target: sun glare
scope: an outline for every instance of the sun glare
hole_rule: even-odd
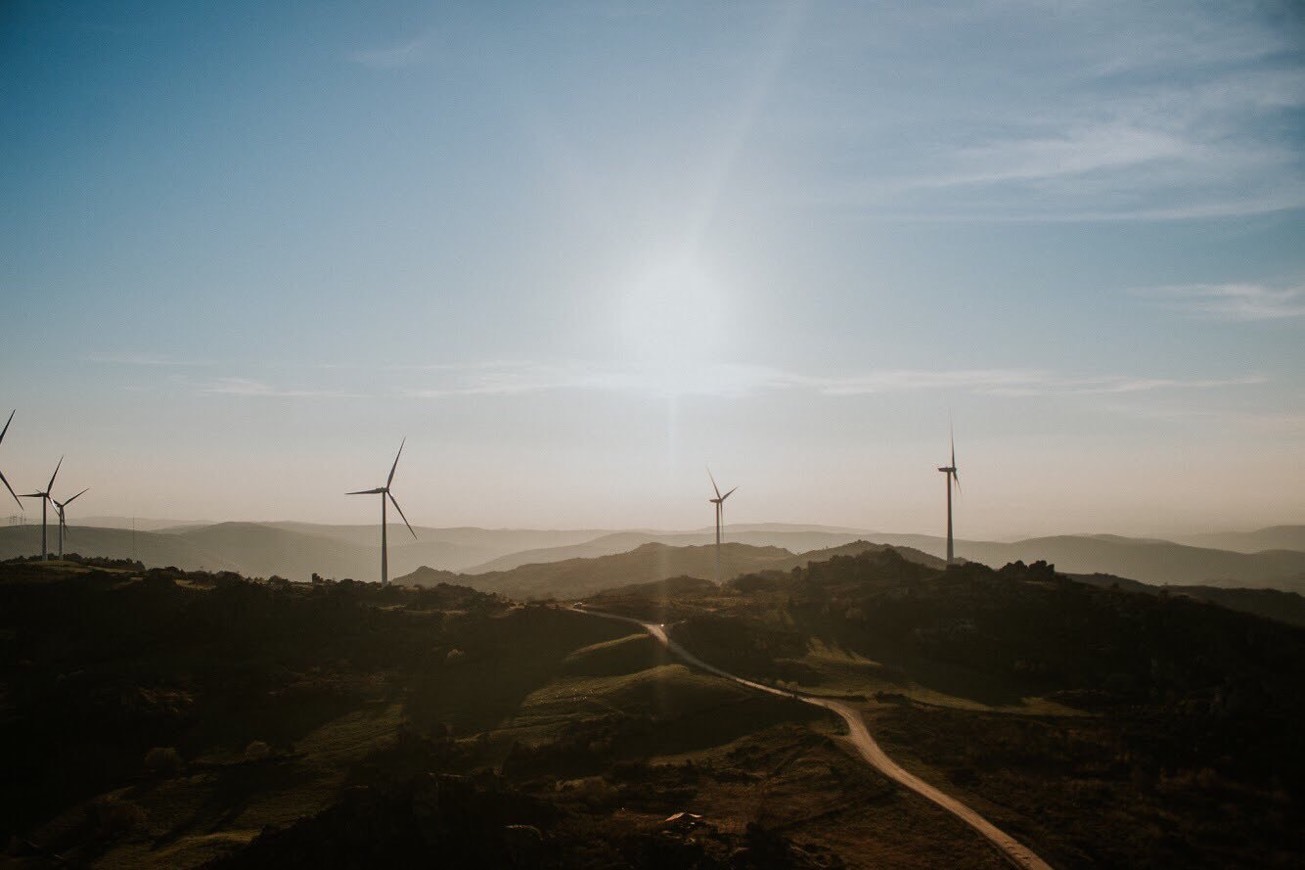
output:
[[[679,261],[651,268],[629,285],[621,312],[621,335],[624,354],[641,378],[660,391],[672,394],[690,393],[700,389],[704,367],[725,360],[729,336],[725,321],[722,289],[697,264]]]

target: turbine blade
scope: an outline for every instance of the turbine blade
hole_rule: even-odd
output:
[[[952,432],[950,437],[951,451],[951,458],[950,465],[954,468],[956,465],[955,455],[954,438],[954,432]]]
[[[88,491],[89,489],[88,487],[80,492],[66,500],[63,504],[65,505],[69,504],[81,495]]]
[[[387,494],[390,500],[403,519],[408,529],[415,539],[417,539],[415,532],[408,521],[397,501],[392,494],[387,491]]]
[[[0,472],[0,482],[3,482],[6,488],[22,510],[23,508],[22,504],[17,495],[13,490],[6,478],[4,476],[2,472]]]
[[[0,430],[0,442],[2,442],[3,438],[7,431],[15,413],[16,413],[16,409],[11,410],[10,416],[3,429],[4,430]]]
[[[737,490],[737,486],[726,493],[721,497],[721,502],[728,498],[733,492]]]
[[[959,481],[959,476],[957,471],[954,465],[952,469],[951,475],[954,481],[958,492],[962,491],[961,490],[961,485]]]
[[[46,494],[48,495],[52,490],[53,484],[56,477],[61,466],[63,456],[61,456],[59,461],[47,487]]]
[[[382,487],[367,490],[347,492],[346,495],[365,494],[377,494],[387,492],[386,488]]]
[[[387,490],[391,484],[396,471],[398,462],[402,452],[404,445],[406,442],[406,436],[405,436],[398,451],[387,480],[386,486]]]
[[[708,466],[707,470],[717,499],[721,498],[720,492],[718,487],[713,477]]]

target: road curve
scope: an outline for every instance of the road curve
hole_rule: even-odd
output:
[[[866,762],[889,778],[929,800],[966,823],[998,849],[1012,865],[1031,870],[1051,870],[1050,866],[1027,847],[994,825],[969,806],[948,795],[900,767],[882,749],[870,734],[859,711],[845,702],[783,690],[734,675],[702,660],[669,637],[663,624],[646,623],[632,618],[579,607],[575,611],[629,623],[640,627],[668,649],[671,653],[691,665],[745,686],[779,696],[792,698],[833,711],[846,722],[849,730],[848,739]]]

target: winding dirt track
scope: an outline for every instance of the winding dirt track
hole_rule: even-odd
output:
[[[852,706],[843,702],[782,690],[736,676],[701,660],[668,636],[664,625],[642,622],[628,617],[577,607],[577,611],[600,617],[629,623],[640,627],[686,663],[753,689],[798,700],[828,709],[841,717],[847,724],[849,731],[848,739],[866,762],[886,776],[934,803],[963,821],[1000,850],[1006,859],[1015,866],[1032,870],[1051,870],[1050,866],[1027,847],[991,823],[970,807],[951,797],[900,767],[886,754],[869,733],[859,712]]]

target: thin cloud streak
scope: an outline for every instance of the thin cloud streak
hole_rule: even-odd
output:
[[[1164,34],[1171,50],[1157,55],[1147,45],[1127,47],[1094,73],[1056,76],[1016,104],[990,103],[980,115],[946,102],[920,108],[912,122],[925,132],[927,147],[908,152],[892,148],[875,156],[881,171],[867,164],[860,184],[814,182],[805,186],[820,192],[800,197],[821,204],[865,209],[875,215],[918,220],[1178,220],[1268,213],[1305,207],[1305,178],[1298,150],[1282,129],[1305,104],[1305,70],[1297,63],[1265,69],[1244,69],[1245,57],[1262,58],[1281,48],[1279,36],[1257,29],[1225,47],[1217,36],[1222,20],[1216,17],[1184,34]],[[858,139],[870,135],[882,121],[876,118],[840,130]],[[1231,60],[1220,61],[1220,47],[1228,49]],[[946,135],[932,133],[945,119]]]
[[[364,67],[377,70],[396,69],[415,66],[425,61],[432,36],[427,34],[404,42],[385,47],[352,51],[347,54],[347,59],[351,62]]]
[[[1138,295],[1158,300],[1168,308],[1201,319],[1243,322],[1290,319],[1305,317],[1305,286],[1276,289],[1257,284],[1232,283],[1228,284],[1197,284],[1148,288],[1136,291]]]
[[[199,387],[199,393],[234,396],[273,398],[365,398],[363,395],[331,390],[293,389],[278,387],[253,379],[230,377],[232,378],[220,378]]]
[[[161,367],[203,367],[215,365],[217,361],[209,360],[181,360],[167,356],[138,353],[126,353],[124,354],[93,354],[84,358],[87,362],[128,366]]]
[[[688,395],[745,396],[778,391],[800,391],[829,396],[851,396],[945,390],[1009,397],[1025,397],[1064,394],[1086,395],[1139,393],[1166,390],[1214,389],[1266,383],[1266,378],[1258,374],[1226,379],[1189,379],[1125,376],[1070,377],[1040,370],[1013,369],[933,370],[902,369],[883,370],[845,377],[804,375],[762,366],[731,364],[708,365],[693,370],[691,380],[652,368],[514,363],[494,363],[463,367],[444,367],[449,383],[401,390],[402,395],[414,398],[442,398],[454,396],[510,395],[569,390],[593,390]]]

